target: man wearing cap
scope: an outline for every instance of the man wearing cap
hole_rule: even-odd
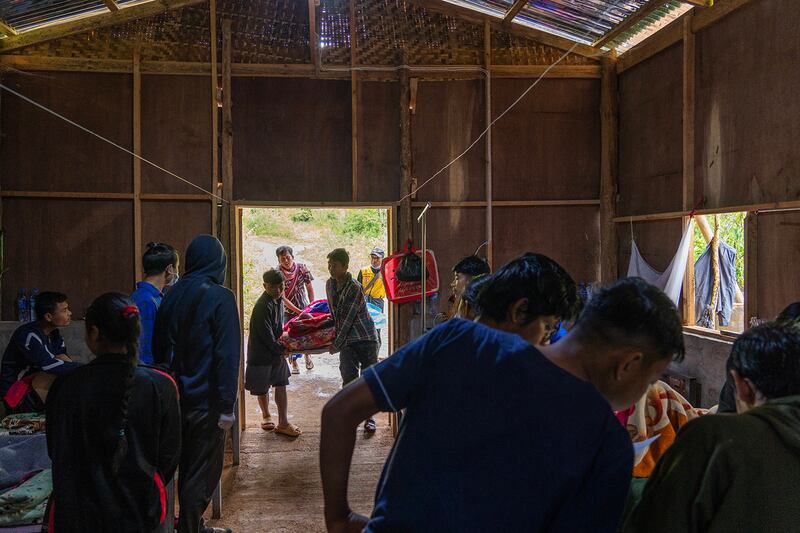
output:
[[[380,247],[376,247],[371,250],[370,255],[371,264],[361,269],[357,276],[357,280],[361,285],[366,301],[374,304],[380,308],[381,312],[385,312],[384,301],[386,294],[381,273],[381,264],[385,254],[384,250]],[[379,346],[381,342],[381,331],[377,329]]]

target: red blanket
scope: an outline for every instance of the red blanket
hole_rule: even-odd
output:
[[[284,325],[284,330],[290,337],[279,340],[289,351],[304,352],[319,350],[324,348],[332,343],[336,336],[333,318],[330,313],[309,312],[311,308],[318,302],[314,302],[302,311],[311,315],[311,318],[300,319],[299,316],[292,319]]]

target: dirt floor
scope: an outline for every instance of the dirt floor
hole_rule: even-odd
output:
[[[325,402],[340,389],[341,383],[338,368],[338,356],[326,355],[313,356],[316,368],[308,372],[300,358],[301,374],[292,376],[288,389],[290,421],[302,428],[303,434],[295,440],[259,429],[261,416],[255,397],[247,397],[247,429],[242,435],[241,463],[233,472],[235,478],[231,492],[223,500],[223,517],[210,525],[229,527],[236,533],[289,532],[309,532],[324,531],[323,503],[318,460],[321,409]],[[374,436],[364,437],[363,428],[359,430],[351,474],[349,496],[352,509],[367,515],[371,512],[375,489],[385,460],[393,443],[388,415],[377,416],[378,430]],[[271,398],[269,410],[277,423],[277,410]]]

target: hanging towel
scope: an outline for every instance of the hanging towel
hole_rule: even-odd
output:
[[[720,278],[719,290],[716,307],[719,325],[726,326],[730,324],[736,289],[738,284],[736,276],[736,250],[720,240],[718,254]],[[711,302],[714,282],[713,278],[711,245],[709,244],[704,252],[697,260],[695,264],[695,299],[696,323],[700,323],[704,311]]]
[[[631,254],[627,277],[640,277],[649,283],[658,287],[664,291],[677,306],[678,306],[689,252],[692,241],[694,220],[690,219],[689,223],[685,229],[677,251],[667,269],[662,273],[655,270],[642,258],[634,239],[631,240]]]

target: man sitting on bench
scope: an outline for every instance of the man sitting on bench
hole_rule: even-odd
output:
[[[37,297],[35,309],[37,320],[20,326],[13,334],[3,356],[0,371],[0,396],[3,400],[3,406],[7,413],[43,412],[48,390],[57,376],[69,373],[81,365],[73,361],[67,354],[65,343],[58,329],[70,324],[72,314],[69,308],[66,295],[58,292],[43,292]]]

